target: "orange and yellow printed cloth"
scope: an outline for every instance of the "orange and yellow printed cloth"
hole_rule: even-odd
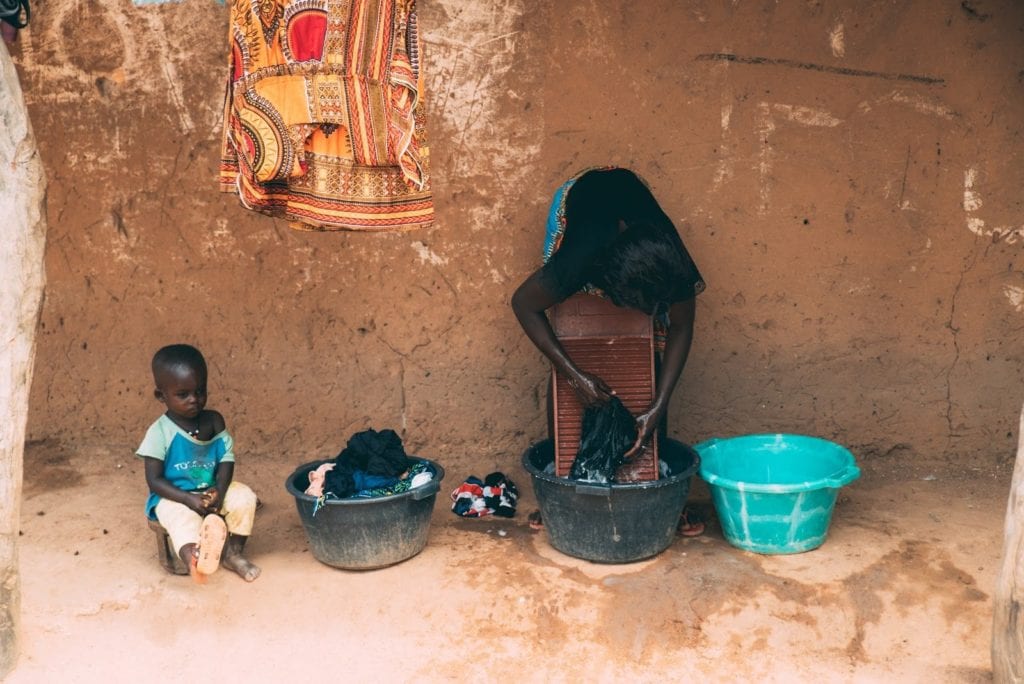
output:
[[[289,219],[291,227],[302,230],[404,231],[429,225],[433,219],[433,203],[429,182],[415,0],[230,0],[230,75],[225,100],[225,119],[220,176],[221,191],[236,193],[245,207],[266,214]]]

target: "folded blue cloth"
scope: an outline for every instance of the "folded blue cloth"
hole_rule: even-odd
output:
[[[378,488],[391,487],[399,482],[399,478],[379,475],[373,475],[360,470],[357,470],[352,472],[354,483],[354,487],[357,492]]]
[[[422,473],[428,474],[430,480],[436,474],[432,466],[426,461],[419,461],[410,466],[404,479],[390,478],[368,475],[359,470],[354,473],[357,491],[351,498],[373,498],[398,494],[407,491],[413,487],[413,481]],[[386,484],[362,486],[360,476],[365,476],[364,483],[369,483],[373,480],[389,480]],[[417,486],[425,479],[421,477],[417,482]]]

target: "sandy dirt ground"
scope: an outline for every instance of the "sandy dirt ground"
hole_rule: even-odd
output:
[[[862,479],[841,491],[828,540],[822,548],[806,554],[771,557],[742,552],[725,543],[713,518],[703,538],[680,539],[653,560],[625,565],[597,565],[564,556],[525,523],[534,502],[528,475],[515,463],[506,468],[524,492],[516,519],[461,520],[450,514],[445,497],[468,473],[449,473],[436,503],[429,544],[417,557],[383,570],[356,572],[331,569],[312,558],[293,501],[282,485],[295,464],[251,465],[240,472],[265,501],[249,550],[265,574],[251,586],[222,570],[204,587],[167,573],[158,565],[153,538],[140,512],[145,488],[140,464],[120,450],[69,451],[39,443],[27,451],[21,553],[23,585],[22,656],[9,684],[57,681],[179,681],[187,668],[203,681],[499,681],[873,681],[968,682],[988,680],[992,590],[999,560],[1009,469],[1005,466],[932,467],[879,458],[865,464]],[[690,499],[710,508],[706,487],[697,481]]]

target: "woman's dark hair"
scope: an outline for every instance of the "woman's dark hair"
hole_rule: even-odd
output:
[[[690,260],[670,222],[666,226],[648,222],[634,222],[610,245],[599,271],[601,282],[594,282],[619,306],[638,309],[647,313],[654,313],[656,309],[693,296],[694,275]]]

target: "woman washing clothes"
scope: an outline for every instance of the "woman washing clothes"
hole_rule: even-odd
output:
[[[512,298],[512,307],[527,336],[567,380],[583,406],[590,407],[609,401],[613,392],[602,379],[577,367],[556,338],[545,311],[581,290],[601,293],[618,306],[635,309],[655,317],[656,347],[661,354],[657,368],[655,399],[646,412],[636,417],[637,440],[625,455],[628,460],[641,452],[658,430],[664,434],[669,401],[688,357],[693,335],[696,295],[703,291],[706,285],[673,225],[643,180],[627,168],[591,168],[574,176],[556,190],[548,219],[542,267],[529,276],[517,289]],[[684,509],[679,531],[687,537],[702,534],[704,526],[689,509]],[[530,519],[539,526],[539,515]]]

